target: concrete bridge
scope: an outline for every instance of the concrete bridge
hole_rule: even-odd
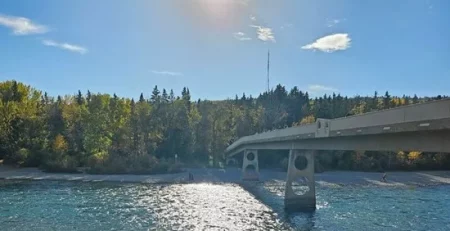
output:
[[[314,156],[317,150],[349,150],[372,151],[412,151],[435,152],[450,152],[450,100],[441,100],[411,105],[353,116],[329,120],[325,119],[317,119],[316,123],[272,131],[243,137],[232,144],[225,150],[227,160],[239,153],[244,153],[242,170],[243,174],[242,180],[259,180],[258,150],[264,149],[277,150],[290,150],[285,195],[285,208],[290,209],[315,209],[316,203],[314,172]],[[306,179],[309,190],[303,195],[295,194],[291,183],[299,178]],[[256,174],[248,175],[249,167],[254,167]]]

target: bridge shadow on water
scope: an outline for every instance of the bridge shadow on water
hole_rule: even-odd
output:
[[[284,207],[284,193],[285,181],[277,181],[269,183],[267,182],[256,182],[241,182],[240,186],[250,193],[258,200],[270,208],[274,211],[274,215],[279,219],[276,220],[290,227],[285,228],[289,228],[295,230],[308,231],[318,229],[315,226],[315,211],[298,211],[286,210]]]

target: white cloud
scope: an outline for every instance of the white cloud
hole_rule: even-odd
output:
[[[351,44],[351,40],[348,35],[349,34],[343,33],[336,33],[338,34],[334,34],[323,37],[318,39],[314,42],[301,47],[303,49],[310,50],[310,49],[314,50],[318,50],[329,53],[334,52],[340,50],[345,50],[349,48]]]
[[[178,72],[166,71],[159,71],[153,70],[151,71],[153,74],[162,75],[177,76],[182,76],[183,74]]]
[[[250,17],[250,20],[255,22],[256,21],[256,17],[252,15],[250,15],[249,19]]]
[[[0,25],[7,27],[11,29],[14,35],[21,35],[38,34],[42,34],[48,32],[49,29],[45,26],[44,25],[40,25],[31,21],[30,19],[22,17],[18,17],[3,15],[0,14]]]
[[[76,45],[65,43],[61,43],[51,40],[43,40],[42,43],[46,46],[56,47],[62,49],[77,53],[84,54],[88,52],[88,50],[87,48]]]
[[[337,92],[339,90],[337,89],[332,87],[326,86],[315,84],[313,85],[309,85],[308,87],[308,91],[314,93],[333,92]]]
[[[241,41],[246,41],[251,40],[251,38],[247,36],[246,35],[245,33],[241,32],[237,32],[233,34],[234,38]]]
[[[274,35],[271,28],[254,25],[250,25],[250,27],[257,28],[257,32],[258,38],[259,39],[266,42],[268,41],[272,42],[276,42]]]

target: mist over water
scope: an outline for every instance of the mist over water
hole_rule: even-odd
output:
[[[203,183],[160,185],[144,184],[96,183],[59,181],[0,181],[0,223],[3,230],[222,230],[450,230],[450,186],[442,186],[407,188],[361,186],[317,187],[317,210],[313,213],[286,213],[283,208],[283,200],[284,182],[253,183],[242,186],[235,184],[217,184]]]

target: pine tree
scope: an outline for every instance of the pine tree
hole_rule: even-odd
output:
[[[391,97],[388,92],[387,90],[383,99],[383,109],[386,109],[390,108],[391,104]]]
[[[153,89],[151,98],[151,102],[155,104],[159,104],[160,102],[160,91],[158,89],[157,85],[155,85],[154,89]]]
[[[83,96],[80,90],[78,90],[78,94],[76,100],[78,105],[82,105],[84,102]]]
[[[162,102],[165,103],[169,102],[169,97],[166,90],[167,89],[163,89],[162,96]]]
[[[295,87],[288,91],[281,85],[254,98],[247,93],[243,93],[241,99],[238,95],[233,99],[212,101],[204,100],[191,101],[190,90],[185,86],[180,96],[175,96],[171,89],[170,94],[163,88],[161,96],[155,87],[152,100],[146,100],[142,93],[137,104],[134,99],[120,98],[115,94],[92,94],[88,91],[87,96],[83,96],[80,91],[70,96],[51,97],[19,82],[7,81],[0,83],[0,157],[5,159],[5,163],[25,164],[32,166],[47,166],[48,162],[67,168],[71,166],[87,166],[100,171],[114,172],[147,171],[154,167],[159,167],[157,158],[172,158],[176,152],[184,162],[196,160],[206,164],[211,156],[217,166],[223,159],[222,154],[227,145],[242,136],[251,135],[264,130],[314,122],[315,118],[333,118],[364,113],[368,111],[394,107],[447,97],[438,95],[428,98],[411,97],[404,95],[402,97],[392,96],[387,92],[380,98],[377,92],[372,96],[343,97],[339,94],[328,94],[311,100],[308,94]],[[430,153],[400,152],[395,155],[384,152],[327,152],[317,158],[319,164],[331,169],[338,168],[357,170],[371,170],[373,165],[393,169],[419,169],[423,166],[445,169],[450,165],[450,155]],[[260,165],[276,166],[283,160],[275,155],[265,159],[261,154]],[[173,102],[169,104],[153,104],[159,101],[164,102]]]
[[[413,104],[415,104],[419,102],[419,100],[416,94],[414,94],[414,96],[412,100],[413,102]]]
[[[172,102],[176,99],[175,98],[174,93],[172,88],[170,91],[169,97],[169,101]]]
[[[378,93],[376,90],[372,99],[372,101],[370,105],[370,110],[377,110],[378,108]]]
[[[191,98],[190,93],[188,88],[184,87],[182,91],[182,100],[186,101],[190,101]]]
[[[90,103],[91,101],[91,93],[88,89],[87,93],[87,97],[86,98],[87,103]]]
[[[245,93],[244,92],[241,98],[241,101],[243,101],[247,100]]]

